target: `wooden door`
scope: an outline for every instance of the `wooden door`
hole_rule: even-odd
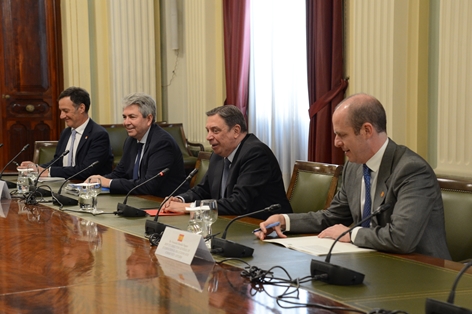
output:
[[[64,126],[59,117],[57,98],[63,86],[62,69],[62,58],[60,24],[60,0],[0,0],[0,94],[1,118],[0,125],[1,129],[0,142],[5,145],[0,150],[0,164],[1,168],[17,154],[28,143],[29,147],[19,156],[15,160],[19,162],[26,160],[32,160],[34,141],[39,140],[56,140]],[[8,169],[13,171],[16,167],[13,163]]]

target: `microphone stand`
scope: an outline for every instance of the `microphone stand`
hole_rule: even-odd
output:
[[[143,210],[126,205],[128,197],[132,191],[145,184],[152,180],[156,179],[155,178],[164,176],[169,170],[169,168],[166,168],[154,176],[150,178],[139,184],[130,190],[126,196],[123,203],[118,203],[117,206],[117,211],[114,212],[115,215],[117,215],[125,217],[142,217],[146,216],[147,213]]]
[[[330,264],[330,260],[334,246],[343,236],[352,231],[355,227],[359,226],[366,221],[392,207],[391,203],[387,203],[378,207],[377,209],[360,221],[352,226],[337,237],[333,243],[326,257],[325,261],[312,260],[310,265],[311,275],[313,277],[318,276],[319,280],[330,284],[339,285],[350,285],[361,284],[365,276],[361,273],[336,265]]]
[[[66,183],[76,176],[92,167],[100,162],[96,161],[91,164],[85,168],[66,179],[60,187],[57,194],[56,193],[52,193],[53,199],[53,204],[59,206],[63,207],[64,206],[71,206],[78,205],[78,200],[65,196],[61,195],[62,188],[63,188]]]
[[[464,266],[457,276],[454,282],[447,300],[447,302],[444,302],[437,300],[429,298],[426,299],[425,308],[425,313],[428,314],[444,313],[453,314],[472,314],[472,310],[461,307],[454,305],[455,291],[459,281],[462,276],[472,265],[472,261],[470,261],[464,265]]]
[[[270,206],[263,209],[246,214],[233,218],[227,225],[225,229],[221,238],[213,238],[211,242],[211,253],[219,254],[225,257],[233,257],[238,258],[247,257],[251,257],[253,253],[254,249],[234,242],[226,239],[227,231],[229,227],[233,222],[242,218],[263,212],[268,211],[270,212],[275,211],[281,208],[281,204],[274,204]]]
[[[13,157],[4,167],[1,171],[0,174],[0,181],[5,170],[19,155],[29,147],[29,144],[26,144],[20,151],[20,152]],[[3,180],[6,182],[7,186],[9,189],[16,188],[17,184],[13,182]],[[0,147],[3,146],[3,142],[2,144]]]
[[[37,186],[38,184],[39,179],[43,173],[47,170],[51,168],[52,165],[65,156],[69,153],[69,150],[66,150],[58,157],[50,163],[48,167],[44,168],[38,175],[38,176],[34,182],[33,186],[30,186],[30,191],[28,195],[26,197],[25,203],[29,205],[34,205],[38,203],[36,200],[36,194],[39,190]],[[47,190],[43,190],[39,192],[44,193],[42,191],[46,191]],[[41,194],[42,195],[44,196],[45,195]]]
[[[156,233],[161,234],[165,229],[168,225],[163,224],[157,221],[159,216],[159,214],[163,206],[170,198],[174,196],[177,191],[181,188],[184,183],[192,179],[194,175],[198,172],[198,169],[193,169],[192,171],[185,179],[170,195],[165,198],[158,208],[157,212],[155,216],[154,220],[146,220],[145,227],[145,234],[149,236]]]

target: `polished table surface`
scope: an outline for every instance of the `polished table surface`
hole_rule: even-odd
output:
[[[3,200],[0,213],[1,269],[2,283],[0,287],[0,312],[95,313],[121,312],[126,313],[158,311],[163,312],[220,312],[229,313],[292,312],[301,313],[308,312],[331,313],[315,307],[305,307],[289,310],[281,307],[273,297],[282,293],[286,289],[268,285],[253,285],[239,273],[246,265],[238,260],[213,265],[196,260],[191,267],[156,256],[144,234],[145,220],[150,217],[129,218],[112,215],[118,202],[123,202],[124,196],[99,195],[98,208],[109,214],[95,216],[78,212],[78,206],[63,208],[74,212],[64,211],[49,203],[26,206],[21,199]],[[343,306],[366,312],[374,308],[400,309],[410,313],[424,313],[425,298],[430,298],[445,301],[458,271],[462,268],[461,264],[418,255],[398,255],[373,252],[367,253],[333,255],[331,262],[366,274],[364,283],[356,286],[337,286],[311,281],[302,284],[295,302]],[[257,240],[250,232],[257,226],[255,219],[235,222],[229,229],[227,239],[255,248],[253,257],[243,259],[251,265],[266,270],[276,266],[283,267],[293,279],[310,275],[310,263],[312,259],[325,259]],[[465,274],[457,288],[455,304],[472,309],[472,275]],[[129,196],[127,204],[139,208],[154,208],[159,205],[158,198]],[[159,221],[185,230],[188,220],[188,216],[161,216]],[[213,232],[221,232],[230,220],[222,216],[214,225]],[[48,183],[55,192],[61,183]],[[276,269],[276,275],[282,277],[282,270]],[[217,261],[223,258],[215,256]]]

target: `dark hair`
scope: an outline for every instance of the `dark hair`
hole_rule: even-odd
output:
[[[151,96],[144,93],[133,93],[124,97],[122,102],[123,104],[123,109],[129,106],[133,105],[137,105],[141,114],[145,119],[150,113],[152,116],[154,121],[156,117],[156,103]]]
[[[206,112],[206,116],[212,116],[217,114],[224,120],[226,124],[230,129],[236,125],[239,124],[243,133],[247,132],[247,127],[246,122],[242,113],[236,106],[232,105],[225,105],[223,106],[217,107],[211,110]]]
[[[386,132],[386,113],[384,108],[380,102],[374,97],[367,94],[359,93],[361,94],[355,94],[350,96],[341,102],[338,106],[344,103],[349,102],[351,105],[348,110],[349,110],[348,118],[350,123],[353,128],[356,135],[359,134],[363,124],[367,122],[372,124],[375,129],[378,133]]]
[[[76,87],[72,86],[63,91],[59,96],[58,100],[61,100],[62,98],[69,97],[72,102],[74,107],[77,108],[82,104],[86,105],[85,106],[85,112],[88,112],[91,104],[90,97],[89,93],[85,90],[79,87]]]

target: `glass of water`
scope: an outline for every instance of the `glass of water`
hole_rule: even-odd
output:
[[[17,193],[21,194],[25,194],[29,193],[30,180],[29,175],[29,169],[27,168],[17,168],[18,172],[17,185]]]
[[[98,195],[100,194],[101,190],[102,187],[100,178],[96,177],[94,177],[88,179],[89,186],[90,190],[90,193],[92,197],[92,213],[95,214],[103,213],[103,210],[98,210],[97,207],[97,203]]]
[[[211,227],[213,223],[217,221],[218,215],[218,209],[217,200],[213,199],[208,199],[210,200],[201,200],[200,203],[200,207],[202,214],[202,216],[206,230],[204,235],[210,236],[212,235],[212,231]],[[207,247],[211,248],[211,238],[206,241]]]
[[[92,212],[93,210],[93,198],[91,190],[91,184],[87,183],[76,184],[77,188],[78,186],[79,192],[78,203],[81,210],[84,211]]]

